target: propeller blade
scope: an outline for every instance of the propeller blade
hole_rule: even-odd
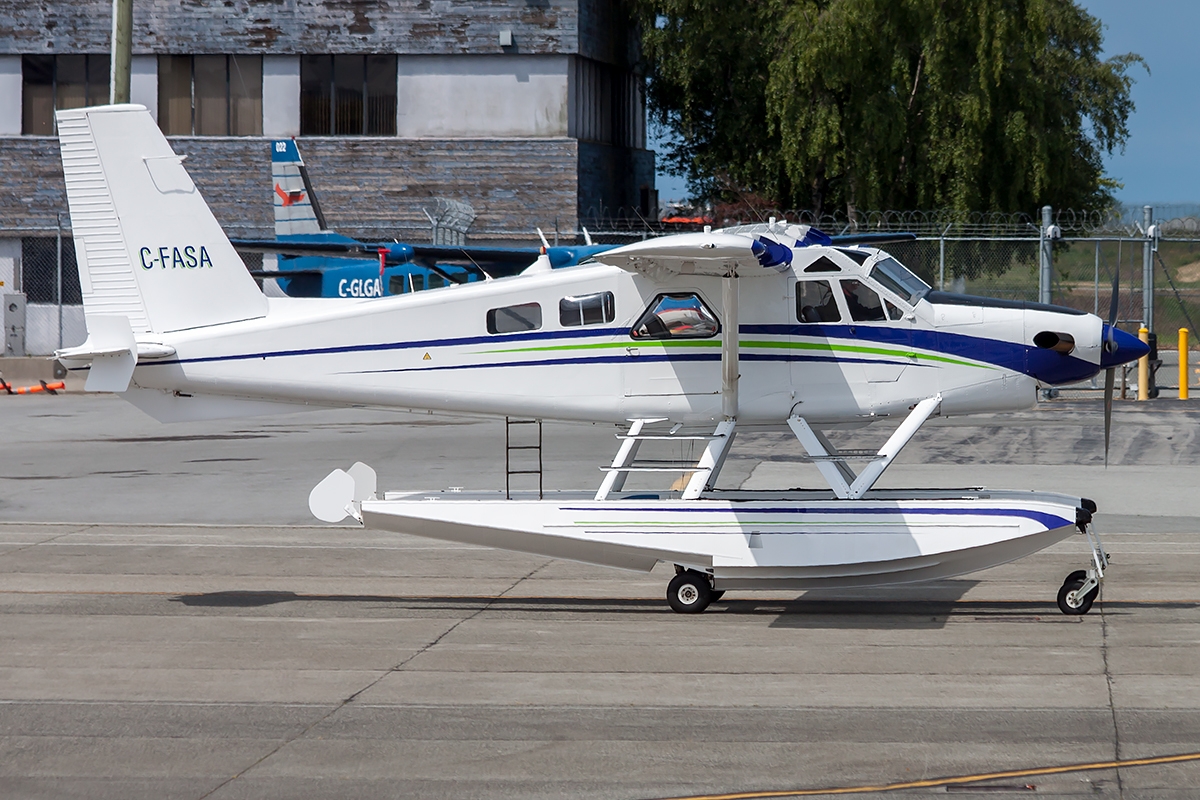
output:
[[[1109,451],[1114,387],[1115,379],[1115,368],[1108,368],[1105,374],[1104,403],[1104,450],[1105,456],[1104,463],[1107,468]]]

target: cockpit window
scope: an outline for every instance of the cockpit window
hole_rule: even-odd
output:
[[[841,288],[846,301],[852,320],[860,322],[875,321],[881,321],[886,319],[884,310],[880,297],[875,291],[859,280],[849,279],[840,281]]]
[[[714,336],[719,330],[719,324],[716,317],[696,294],[692,293],[660,294],[632,327],[630,337],[636,339],[667,339],[708,338]]]
[[[892,257],[884,257],[875,263],[868,275],[883,286],[914,306],[931,288]]]
[[[836,322],[841,322],[841,315],[836,302],[830,282],[826,280],[809,280],[797,282],[797,320],[803,323]]]

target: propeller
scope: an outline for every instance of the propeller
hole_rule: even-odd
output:
[[[1110,443],[1113,396],[1115,379],[1115,367],[1109,367],[1105,373],[1104,402],[1104,440],[1105,466],[1107,469]],[[1119,263],[1114,267],[1114,272],[1106,337],[1103,346],[1105,352],[1112,353],[1116,351],[1115,331],[1118,309],[1119,273]]]

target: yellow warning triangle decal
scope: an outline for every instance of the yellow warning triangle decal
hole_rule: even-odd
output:
[[[423,357],[423,360],[431,360],[429,353],[425,353]]]

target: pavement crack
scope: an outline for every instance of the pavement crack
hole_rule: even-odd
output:
[[[1101,645],[1101,651],[1108,696],[1108,703],[1112,721],[1114,744],[1114,761],[1120,761],[1122,757],[1119,726],[1113,691],[1113,678],[1109,663],[1108,630],[1108,621],[1103,601],[1100,608],[1102,640]],[[1119,800],[1123,800],[1124,796],[1121,769],[1117,766],[1116,771],[1118,795]]]
[[[8,556],[36,547],[50,543],[62,538],[87,531],[98,526],[85,524],[79,527],[50,537],[46,539],[35,542],[10,549],[0,551],[0,557]]]
[[[308,735],[312,730],[332,717],[389,676],[398,672],[414,660],[437,645],[459,627],[477,617],[489,609],[498,601],[521,584],[552,563],[552,559],[544,562],[516,580],[509,586],[486,602],[472,613],[458,620],[431,641],[397,664],[387,669],[365,686],[354,692],[342,700],[326,713],[322,715],[294,735],[283,740],[278,745],[246,767],[205,793],[199,796],[198,800],[205,800],[256,768],[294,742]]]

